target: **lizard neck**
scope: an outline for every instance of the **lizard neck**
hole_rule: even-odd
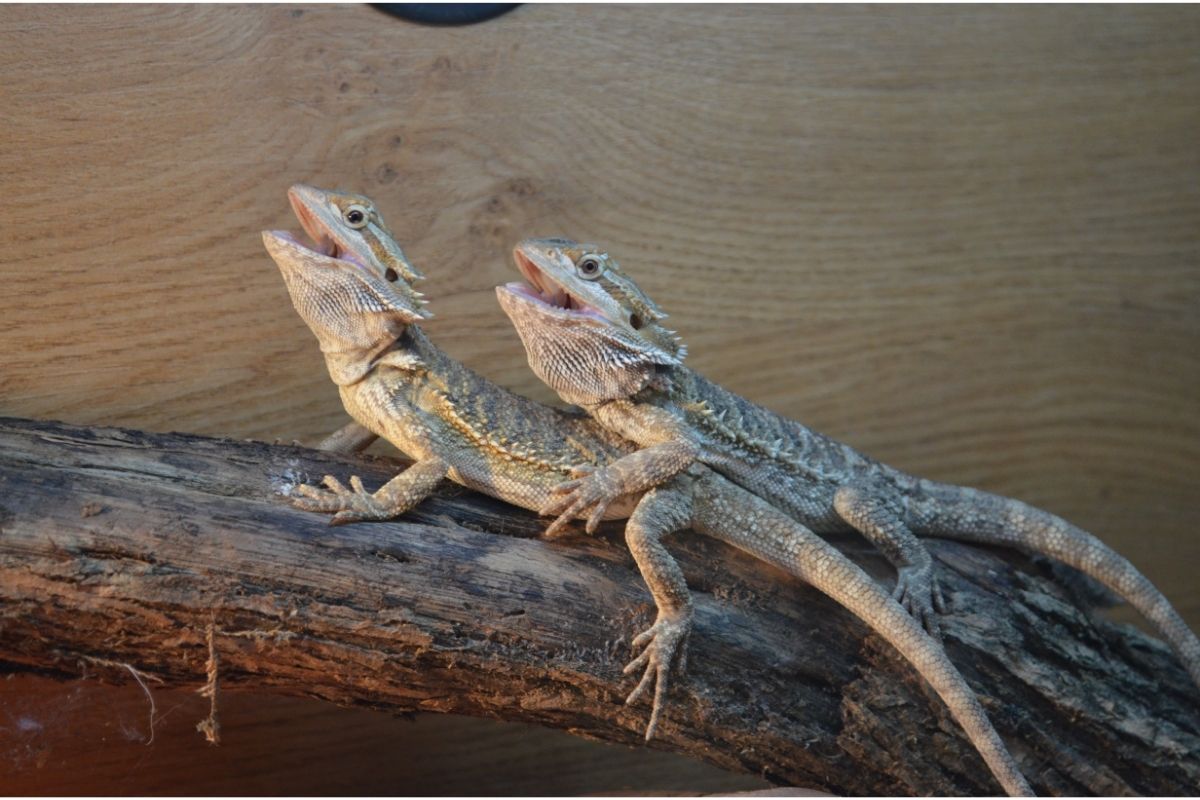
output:
[[[410,326],[415,314],[392,289],[339,266],[327,267],[306,257],[282,253],[279,262],[294,306],[319,342],[331,379],[339,386],[344,387],[357,383],[370,373],[380,356],[392,348]]]
[[[365,340],[347,339],[340,337],[321,337],[321,348],[325,357],[327,369],[333,382],[339,386],[349,386],[362,380],[373,370],[381,356],[390,353],[406,332],[406,328],[402,326],[398,331],[385,328],[380,331],[382,335]]]

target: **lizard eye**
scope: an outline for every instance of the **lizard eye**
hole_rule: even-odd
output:
[[[594,280],[600,277],[603,271],[603,264],[600,258],[594,255],[584,255],[576,264],[576,270],[578,275],[583,278],[589,280]]]
[[[351,228],[360,229],[365,227],[368,221],[368,214],[367,209],[360,205],[355,204],[347,207],[343,215],[345,221]]]

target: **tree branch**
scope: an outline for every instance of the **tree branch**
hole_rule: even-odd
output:
[[[595,539],[537,540],[545,520],[479,495],[449,486],[401,522],[327,527],[322,517],[293,510],[281,495],[297,481],[360,474],[370,487],[395,474],[395,463],[363,457],[344,459],[297,447],[0,418],[0,660],[6,666],[66,677],[99,670],[115,682],[139,675],[171,685],[220,687],[220,693],[250,688],[396,711],[439,711],[535,722],[588,737],[639,745],[649,709],[621,703],[632,684],[620,674],[633,635],[651,623],[654,608],[614,524]],[[903,660],[838,606],[792,578],[718,543],[687,533],[671,540],[696,597],[697,619],[687,675],[676,679],[667,717],[653,745],[774,780],[848,793],[993,793],[996,785],[943,706]],[[981,696],[1031,782],[1043,793],[1187,794],[1200,785],[1200,698],[1165,644],[1083,613],[1046,566],[1003,551],[932,541],[953,608],[944,623],[949,654]],[[838,543],[868,569],[888,575],[863,544],[849,540]]]

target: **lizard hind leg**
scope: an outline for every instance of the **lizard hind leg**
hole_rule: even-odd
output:
[[[624,675],[643,670],[641,680],[625,701],[628,706],[634,704],[654,686],[651,716],[644,737],[648,742],[655,734],[664,714],[670,674],[675,668],[681,673],[685,670],[687,639],[692,627],[693,605],[682,570],[660,541],[666,535],[687,526],[691,518],[692,502],[690,491],[682,485],[687,477],[645,493],[626,524],[626,542],[659,610],[655,623],[632,641],[632,649],[645,648],[624,667]]]
[[[892,596],[938,640],[941,636],[938,615],[945,612],[947,607],[940,584],[934,572],[932,555],[905,523],[903,507],[888,488],[867,482],[850,484],[840,487],[834,497],[834,508],[841,519],[877,546],[897,569],[897,582]]]

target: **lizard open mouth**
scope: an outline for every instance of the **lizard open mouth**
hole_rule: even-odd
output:
[[[506,284],[504,288],[513,294],[539,303],[558,312],[565,312],[570,316],[585,316],[602,320],[606,319],[600,310],[573,295],[566,289],[554,281],[527,256],[518,249],[514,253],[514,259],[526,282],[515,282]]]
[[[306,244],[293,235],[286,234],[292,242],[319,255],[343,261],[347,261],[362,267],[364,262],[358,255],[341,244],[319,216],[311,211],[297,194],[289,191],[288,198],[292,209],[310,242]]]

